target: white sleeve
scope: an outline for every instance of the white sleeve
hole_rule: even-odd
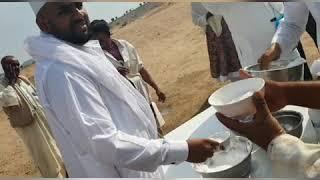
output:
[[[282,51],[281,57],[287,57],[296,47],[299,41],[301,36],[305,30],[306,25],[308,20],[309,10],[305,3],[303,2],[285,2],[284,7],[284,20],[281,22],[279,27],[273,38],[272,43],[276,43],[275,42],[279,43]]]
[[[306,144],[299,139],[290,135],[286,134],[280,136],[276,138],[269,144],[268,149],[268,154],[272,161],[274,165],[279,165],[286,166],[291,168],[289,173],[296,173],[296,175],[300,177],[315,178],[320,178],[320,144]],[[277,170],[281,171],[280,169]]]
[[[144,66],[144,64],[139,55],[135,47],[130,43],[128,41],[122,40],[125,45],[129,50],[130,56],[133,56],[133,59],[137,61],[138,67],[138,71],[140,71]]]
[[[208,11],[215,15],[219,15],[224,16],[225,13],[229,13],[228,3],[223,3],[209,2],[205,2],[207,3],[202,3],[203,7]]]
[[[82,151],[93,153],[97,160],[103,163],[113,164],[118,167],[141,171],[154,171],[161,165],[184,162],[187,158],[188,154],[188,146],[185,141],[177,142],[169,142],[163,139],[159,139],[151,140],[138,137],[127,134],[118,130],[113,121],[108,109],[103,102],[96,85],[90,78],[80,73],[74,71],[66,72],[62,72],[56,71],[55,73],[47,76],[47,83],[44,87],[47,93],[46,97],[55,114],[69,133],[74,144],[79,146]],[[123,121],[130,121],[129,118]]]
[[[192,20],[194,24],[201,27],[205,27],[207,24],[206,15],[208,12],[202,5],[201,3],[197,2],[192,2],[191,5],[192,16]]]

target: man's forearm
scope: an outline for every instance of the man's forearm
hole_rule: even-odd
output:
[[[157,91],[159,90],[159,88],[152,78],[148,71],[144,68],[143,67],[140,71],[140,73],[142,77],[142,79],[146,82],[153,88]]]
[[[287,102],[288,105],[293,105],[306,107],[316,109],[320,109],[320,81],[316,81],[312,82],[290,82],[282,83],[281,86],[283,87]]]

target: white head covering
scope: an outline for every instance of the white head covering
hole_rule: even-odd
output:
[[[48,3],[46,1],[43,1],[39,2],[29,2],[31,7],[34,12],[35,15],[37,16],[37,15],[40,10],[45,4],[46,3]]]

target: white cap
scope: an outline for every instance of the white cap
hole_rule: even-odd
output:
[[[38,1],[34,2],[29,2],[31,7],[34,12],[35,15],[37,16],[37,15],[40,10],[45,4],[46,3],[48,2],[45,1]]]

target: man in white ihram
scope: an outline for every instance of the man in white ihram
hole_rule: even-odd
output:
[[[161,165],[176,164],[184,161],[195,162],[202,162],[213,155],[214,149],[218,148],[219,144],[209,139],[199,139],[175,142],[169,142],[163,139],[158,139],[154,117],[149,105],[143,96],[124,78],[118,72],[103,53],[98,41],[89,41],[88,29],[89,19],[87,13],[80,2],[29,2],[37,17],[36,21],[41,31],[40,36],[30,37],[25,42],[28,53],[37,61],[36,70],[36,81],[40,100],[45,110],[49,125],[62,155],[69,177],[130,177],[155,177],[160,178],[164,176]]]

